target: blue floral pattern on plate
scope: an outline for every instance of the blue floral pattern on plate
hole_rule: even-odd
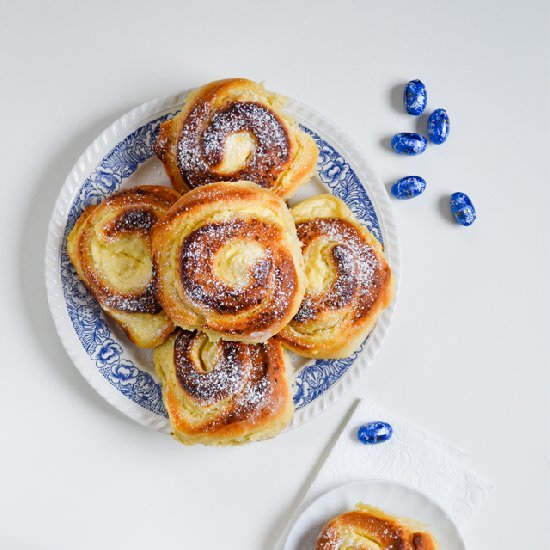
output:
[[[74,329],[86,353],[95,363],[98,370],[104,378],[122,394],[144,408],[160,416],[167,416],[162,400],[161,388],[151,374],[137,367],[126,355],[124,350],[112,334],[97,304],[79,279],[69,259],[66,248],[68,235],[82,212],[87,206],[98,203],[119,189],[124,180],[133,174],[140,165],[153,156],[153,146],[161,123],[173,115],[166,115],[150,122],[139,128],[123,140],[104,157],[90,177],[86,179],[76,195],[69,212],[62,242],[60,262],[62,286],[68,313]],[[312,130],[303,126],[303,130],[312,136],[319,148],[318,176],[331,192],[345,201],[353,212],[369,229],[383,245],[383,239],[377,215],[372,203],[351,166],[341,154]],[[315,360],[303,367],[295,376],[294,401],[296,408],[305,407],[326,391],[339,380],[353,363],[361,350],[347,358],[335,360]],[[361,348],[365,347],[368,337]]]

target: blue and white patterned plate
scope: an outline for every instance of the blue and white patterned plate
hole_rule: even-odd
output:
[[[139,184],[168,184],[168,180],[152,149],[160,123],[175,114],[181,107],[187,92],[153,100],[133,110],[115,122],[92,143],[74,166],[59,194],[50,223],[45,260],[45,274],[50,308],[60,337],[74,363],[93,388],[115,407],[140,423],[162,431],[169,431],[168,419],[162,402],[160,384],[154,373],[151,352],[138,349],[129,342],[116,325],[104,317],[99,307],[80,282],[68,257],[66,249],[67,236],[84,208],[101,201],[117,190]],[[384,245],[388,261],[398,282],[399,278],[399,255],[396,232],[385,189],[373,170],[369,160],[331,122],[302,104],[290,99],[286,109],[316,141],[320,151],[317,176],[299,190],[292,202],[320,193],[329,192],[343,199],[355,214]],[[294,387],[295,413],[292,426],[296,426],[319,413],[338,397],[365,368],[378,349],[388,328],[396,300],[386,311],[359,351],[345,359],[308,361],[293,355],[296,372]]]

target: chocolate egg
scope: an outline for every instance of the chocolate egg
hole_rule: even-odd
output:
[[[360,442],[366,445],[381,443],[390,439],[393,433],[393,429],[389,423],[381,421],[373,421],[363,425],[358,429],[357,436]]]
[[[427,93],[425,85],[420,80],[416,79],[411,81],[405,86],[403,100],[405,108],[409,114],[417,116],[421,115],[425,109],[427,104]]]
[[[394,151],[400,154],[413,155],[417,155],[422,153],[425,151],[427,144],[426,138],[417,133],[399,133],[394,135],[391,141],[391,145]]]
[[[469,196],[461,192],[456,192],[451,195],[450,200],[450,208],[453,216],[459,225],[467,226],[471,225],[476,219],[476,210]]]
[[[391,186],[391,193],[396,199],[403,200],[411,199],[423,193],[426,187],[426,182],[421,176],[408,176],[398,180]]]
[[[430,139],[434,144],[442,144],[447,140],[450,130],[450,121],[446,110],[441,108],[433,111],[428,118],[427,127],[427,132]]]

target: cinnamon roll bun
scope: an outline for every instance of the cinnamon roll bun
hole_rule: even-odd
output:
[[[190,93],[181,112],[174,119],[162,123],[154,151],[163,163],[174,187],[182,192],[215,181],[252,181],[284,198],[288,198],[300,185],[308,180],[315,171],[318,153],[317,146],[311,137],[304,133],[292,119],[281,111],[284,101],[282,97],[265,90],[263,86],[246,79],[235,78],[212,82]]]
[[[439,546],[434,537],[426,531],[423,525],[410,519],[393,517],[376,508],[361,504],[354,511],[348,512],[334,518],[325,525],[317,541],[316,550],[398,550],[438,550]]]
[[[277,336],[287,348],[303,356],[315,358],[345,358],[356,350],[374,325],[379,315],[391,302],[393,295],[392,275],[379,242],[355,217],[343,201],[327,193],[306,200],[290,209],[296,224],[298,237],[301,243],[307,281],[305,296],[297,313],[289,324]]]
[[[162,217],[179,196],[176,191],[167,187],[143,185],[116,193],[97,206],[89,206],[81,215],[68,237],[67,252],[79,276],[105,312],[119,324],[132,342],[141,347],[150,348],[157,346],[174,330],[174,325],[163,311],[156,297],[156,285],[152,265],[150,231],[155,222]]]
[[[293,406],[289,376],[290,369],[280,344],[272,340],[262,344],[248,344],[223,340],[211,341],[206,334],[196,331],[178,330],[153,352],[156,370],[162,382],[163,398],[170,420],[174,437],[185,444],[239,444],[274,436],[288,424],[293,411]]]
[[[152,233],[153,258],[158,280],[158,298],[164,309],[176,325],[188,330],[197,329],[207,332],[211,337],[253,343],[264,342],[283,328],[297,312],[304,294],[305,280],[302,257],[292,217],[284,202],[271,192],[249,182],[218,182],[195,189],[184,195],[174,204],[165,217],[154,226]]]

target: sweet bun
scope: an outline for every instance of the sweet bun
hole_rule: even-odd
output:
[[[213,342],[205,334],[198,331],[185,331],[179,329],[153,352],[156,371],[161,380],[164,403],[169,415],[174,437],[185,444],[202,444],[217,445],[240,444],[274,436],[288,424],[293,411],[293,406],[289,376],[290,369],[280,344],[272,340],[262,344],[250,344],[220,340]]]
[[[308,180],[315,171],[318,154],[317,146],[311,137],[304,133],[292,119],[281,111],[285,99],[268,91],[261,85],[246,79],[236,78],[212,82],[190,93],[181,112],[172,119],[162,123],[154,150],[163,163],[174,187],[182,192],[216,181],[252,181],[284,198],[288,198],[300,185]]]
[[[156,297],[156,285],[152,267],[150,234],[152,225],[162,217],[179,196],[176,191],[167,187],[144,185],[116,193],[98,205],[89,206],[81,215],[68,237],[67,252],[79,276],[105,312],[119,324],[132,342],[141,347],[150,348],[159,345],[174,330],[174,326],[163,311]]]
[[[283,328],[297,312],[304,294],[305,282],[302,257],[292,217],[284,202],[274,194],[250,182],[219,182],[197,188],[182,196],[152,230],[153,256],[158,285],[158,298],[164,309],[176,325],[188,330],[198,329],[207,332],[211,337],[253,343],[264,342]]]
[[[347,357],[356,350],[375,324],[379,315],[391,302],[393,295],[392,274],[384,256],[382,247],[376,239],[355,217],[343,201],[331,195],[325,194],[305,200],[291,209],[301,243],[307,281],[305,296],[299,310],[287,327],[277,336],[287,348],[303,356],[314,358],[340,358]]]
[[[355,510],[338,516],[327,523],[324,527],[317,541],[316,550],[341,550],[345,549],[364,550],[438,550],[439,546],[434,537],[425,531],[425,527],[418,522],[405,518],[393,517],[376,508],[360,503]]]

